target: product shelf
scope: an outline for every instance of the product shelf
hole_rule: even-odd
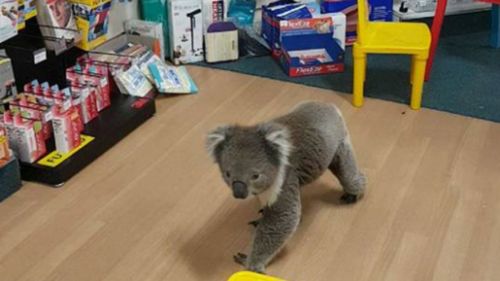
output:
[[[112,99],[111,106],[100,113],[98,117],[87,124],[82,134],[93,137],[94,139],[71,156],[54,167],[50,167],[41,165],[37,162],[32,164],[26,163],[21,163],[21,176],[23,180],[36,182],[55,187],[60,187],[72,177],[112,147],[155,114],[156,110],[154,98],[139,98],[123,95],[116,93]],[[49,140],[49,151],[53,149],[53,145]]]

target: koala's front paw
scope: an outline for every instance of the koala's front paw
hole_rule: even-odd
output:
[[[340,198],[343,203],[348,204],[352,204],[357,202],[358,198],[358,196],[353,194],[345,193]]]
[[[241,253],[237,253],[237,254],[233,256],[233,260],[237,263],[243,266],[246,266],[247,256],[246,254]]]

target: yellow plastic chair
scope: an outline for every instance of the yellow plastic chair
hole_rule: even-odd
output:
[[[379,54],[405,54],[412,55],[412,61],[410,81],[412,85],[411,102],[410,107],[418,110],[421,106],[421,102],[425,71],[431,40],[431,34],[429,29],[426,24],[418,23],[370,22],[368,18],[366,0],[357,0],[358,6],[358,11],[357,40],[353,47],[354,67],[353,105],[360,108],[363,104],[363,97],[364,85],[366,74],[366,55],[370,53]],[[387,83],[387,81],[380,81],[380,83]]]
[[[230,277],[228,281],[286,281],[284,280],[273,277],[265,275],[247,271],[241,271],[234,274]]]

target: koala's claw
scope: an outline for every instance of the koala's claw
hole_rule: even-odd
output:
[[[237,253],[237,254],[233,256],[233,260],[237,263],[243,266],[246,266],[247,255],[242,253]]]
[[[341,196],[340,200],[346,204],[351,204],[356,203],[358,198],[357,195],[346,193],[345,193]]]

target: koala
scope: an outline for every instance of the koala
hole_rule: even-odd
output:
[[[207,151],[218,165],[224,181],[230,188],[234,197],[238,199],[244,199],[251,195],[256,196],[262,205],[261,218],[250,223],[256,227],[249,255],[238,253],[233,259],[251,271],[263,273],[266,266],[280,250],[297,229],[301,216],[300,187],[312,182],[329,169],[339,180],[344,192],[340,199],[346,203],[353,203],[364,194],[366,182],[365,177],[358,167],[345,123],[340,112],[335,105],[318,102],[305,102],[297,106],[286,115],[251,126],[229,125],[220,126],[209,133],[206,142]]]

